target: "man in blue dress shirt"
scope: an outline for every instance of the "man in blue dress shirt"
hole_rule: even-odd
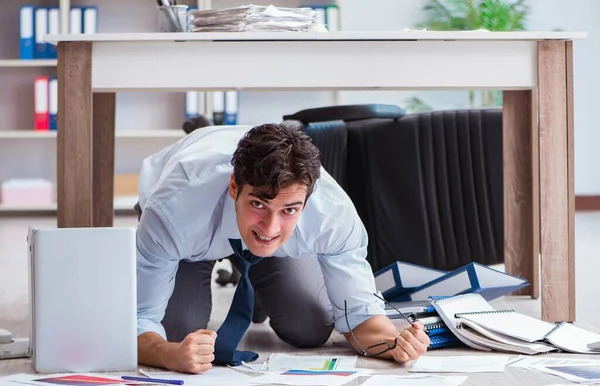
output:
[[[138,351],[140,364],[195,373],[207,371],[214,359],[216,332],[206,330],[211,311],[211,274],[216,261],[233,254],[230,239],[241,240],[244,249],[261,258],[250,270],[248,276],[269,317],[271,327],[282,340],[297,347],[316,347],[326,342],[335,327],[359,354],[404,362],[415,359],[426,351],[430,341],[418,322],[400,332],[385,315],[383,302],[372,294],[376,292],[373,273],[367,259],[367,234],[352,202],[345,192],[321,166],[317,149],[300,129],[277,124],[266,124],[252,128],[244,126],[207,127],[196,130],[181,140],[144,160],[139,181],[139,207],[141,211],[137,237],[138,263]]]

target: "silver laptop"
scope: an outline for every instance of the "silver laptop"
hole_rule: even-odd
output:
[[[136,262],[135,229],[114,227],[108,228],[67,228],[39,229],[30,227],[28,235],[30,272],[30,309],[31,315],[30,354],[35,370],[39,373],[108,371],[128,371],[137,369]]]

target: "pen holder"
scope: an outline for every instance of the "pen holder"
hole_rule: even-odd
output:
[[[188,28],[187,17],[186,13],[189,7],[186,5],[172,5],[168,6],[157,6],[157,21],[159,32],[187,32]]]

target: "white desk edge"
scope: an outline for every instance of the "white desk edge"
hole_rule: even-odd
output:
[[[237,41],[285,41],[289,40],[310,41],[368,41],[372,40],[381,41],[395,41],[428,40],[433,41],[456,40],[467,41],[472,40],[483,41],[506,40],[510,41],[523,40],[564,40],[587,39],[587,32],[583,31],[512,31],[508,32],[486,31],[341,31],[339,32],[231,32],[209,33],[155,33],[151,32],[129,33],[62,34],[50,34],[44,35],[44,40],[49,43],[84,41],[89,42],[121,42],[144,41]]]

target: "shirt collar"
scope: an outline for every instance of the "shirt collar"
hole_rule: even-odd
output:
[[[224,237],[228,239],[241,239],[241,238],[237,224],[237,220],[235,208],[235,202],[230,196],[227,190],[224,196],[222,217],[221,222],[221,232]],[[243,247],[246,247],[242,240]]]

